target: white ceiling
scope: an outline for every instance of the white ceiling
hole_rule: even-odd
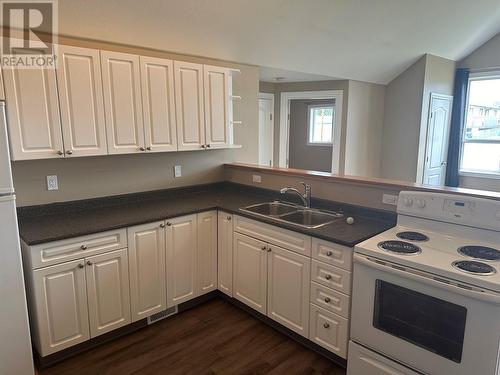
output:
[[[293,71],[288,70],[261,66],[259,70],[260,72],[260,81],[271,82],[296,82],[319,81],[339,79],[334,77]]]
[[[62,34],[141,46],[220,59],[324,76],[346,78],[386,84],[423,54],[428,53],[458,61],[500,31],[500,0],[240,0],[59,0],[59,32]]]

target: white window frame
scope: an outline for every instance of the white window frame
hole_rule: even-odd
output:
[[[462,169],[463,157],[463,152],[465,143],[477,143],[500,144],[500,140],[496,140],[488,141],[481,140],[465,141],[465,137],[467,122],[467,118],[469,106],[469,97],[471,82],[475,81],[496,79],[500,79],[500,71],[492,71],[488,72],[483,72],[471,73],[469,76],[467,91],[467,98],[465,108],[465,120],[460,140],[459,170],[459,176],[464,176],[484,178],[495,179],[500,179],[500,171],[498,172],[481,171],[473,170]]]
[[[333,104],[309,104],[307,107],[308,114],[307,123],[308,128],[307,135],[307,145],[310,146],[329,147],[333,146],[334,133],[335,129],[334,128],[336,112],[336,107],[334,101]],[[332,129],[332,136],[330,142],[311,142],[311,120],[312,122],[311,114],[311,110],[317,108],[333,108]]]

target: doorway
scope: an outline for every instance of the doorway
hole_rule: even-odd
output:
[[[274,141],[274,95],[267,93],[259,93],[259,151],[258,153],[259,165],[273,166],[274,162],[274,156],[273,158],[274,149],[273,145]]]

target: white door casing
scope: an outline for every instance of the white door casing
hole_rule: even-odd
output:
[[[217,289],[217,243],[217,211],[210,211],[197,214],[197,236],[198,240],[197,247],[197,278],[198,280],[197,295],[205,294],[213,290]]]
[[[274,94],[259,93],[259,164],[261,165],[272,166],[274,162],[273,154],[274,138]]]

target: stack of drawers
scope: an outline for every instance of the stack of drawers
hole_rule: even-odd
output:
[[[343,358],[347,358],[347,351],[349,336],[349,325],[352,277],[352,248],[347,247],[318,239],[312,238],[311,288],[310,293],[310,326],[309,339]]]

